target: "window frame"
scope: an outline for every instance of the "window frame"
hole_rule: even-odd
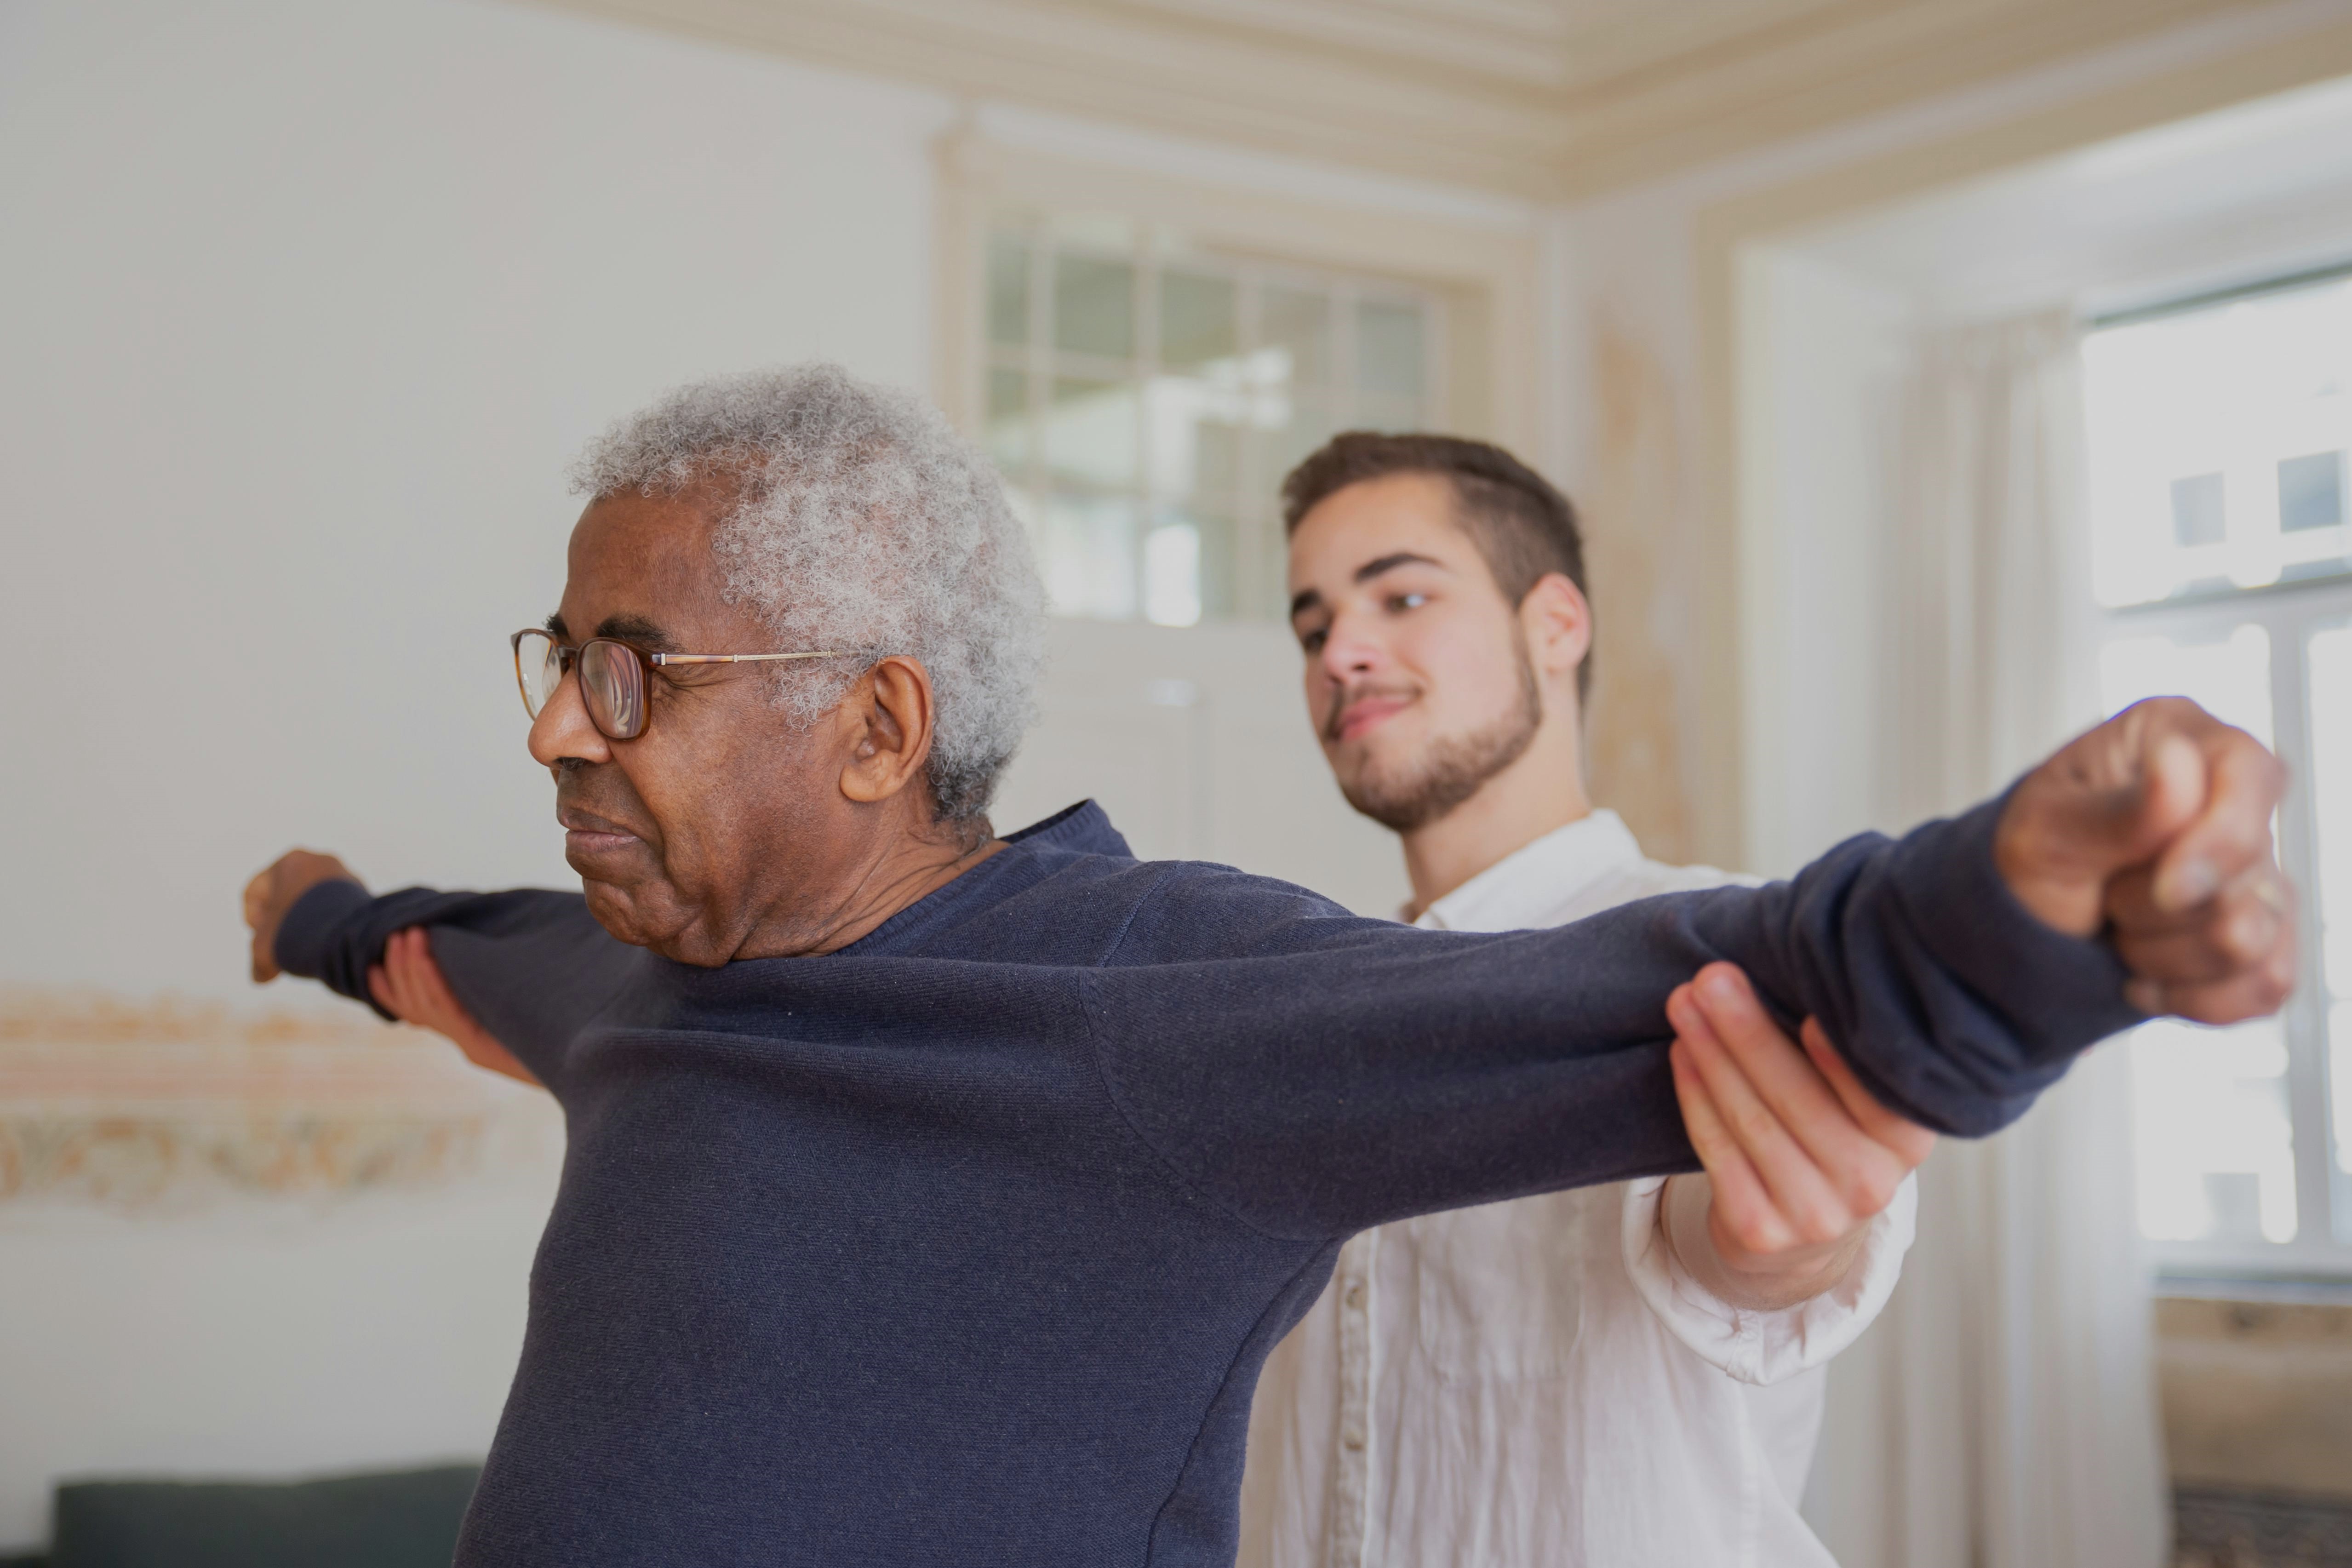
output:
[[[2291,775],[2277,823],[2280,861],[2295,885],[2301,942],[2296,985],[2282,1014],[2288,1055],[2287,1098],[2294,1161],[2298,1235],[2293,1242],[2142,1239],[2147,1255],[2167,1280],[2245,1279],[2352,1280],[2352,1174],[2341,1169],[2332,1125],[2327,993],[2320,939],[2324,914],[2317,876],[2317,808],[2310,775],[2312,715],[2308,699],[2307,642],[2315,632],[2352,626],[2352,572],[2251,588],[2180,596],[2140,605],[2101,608],[2096,621],[2098,641],[2154,635],[2195,641],[2217,640],[2240,625],[2260,625],[2270,639],[2270,692],[2274,746]]]
[[[1283,474],[1265,471],[1260,443],[1241,440],[1232,494],[1165,493],[1155,487],[1150,387],[1168,370],[1161,351],[1161,277],[1165,271],[1228,280],[1235,290],[1237,350],[1244,356],[1261,346],[1262,313],[1266,291],[1287,289],[1322,300],[1331,353],[1322,382],[1294,388],[1340,430],[1378,422],[1380,395],[1365,392],[1356,374],[1360,304],[1408,304],[1422,320],[1424,384],[1413,405],[1413,428],[1447,428],[1448,295],[1413,280],[1203,249],[1152,222],[1120,221],[1112,235],[1071,233],[1066,216],[1025,206],[1002,206],[992,215],[988,267],[992,268],[996,239],[1016,237],[1027,260],[1024,287],[1027,335],[1017,344],[998,341],[989,324],[981,353],[984,375],[1011,373],[1023,378],[1024,458],[1017,472],[999,459],[1007,486],[1043,509],[1057,497],[1119,503],[1133,509],[1139,544],[1170,511],[1192,510],[1203,520],[1219,516],[1232,525],[1233,602],[1223,614],[1202,613],[1191,622],[1163,622],[1150,613],[1146,551],[1137,549],[1132,615],[1100,618],[1184,625],[1222,619],[1280,623],[1286,618],[1278,578],[1266,577],[1281,549],[1277,493]],[[1055,384],[1071,375],[1135,388],[1136,468],[1126,485],[1108,485],[1057,473],[1048,447]],[[1131,352],[1114,361],[1056,345],[1054,286],[1057,268],[1069,258],[1110,261],[1131,269],[1135,331]]]
[[[1017,146],[969,124],[944,135],[938,145],[939,200],[934,392],[954,425],[975,440],[983,437],[991,353],[986,298],[989,238],[1007,213],[1073,226],[1094,216],[1114,217],[1177,247],[1235,266],[1397,285],[1433,303],[1428,423],[1433,427],[1497,442],[1544,466],[1540,437],[1562,428],[1552,405],[1558,395],[1542,373],[1539,216],[1533,206],[1500,199],[1456,200],[1405,188],[1357,190],[1364,182],[1335,182],[1329,197],[1219,179],[1213,159],[1198,170],[1171,170],[1168,150],[1142,150],[1129,167]],[[1238,606],[1233,619],[1269,619],[1261,606],[1255,615]]]

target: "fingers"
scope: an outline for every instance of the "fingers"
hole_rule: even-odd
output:
[[[2106,879],[2121,868],[2148,859],[2205,805],[2202,760],[2194,743],[2166,730],[2157,704],[2141,704],[2078,737],[2021,779],[2002,814],[1995,841],[1995,860],[2011,891],[2040,921],[2076,936],[2095,934],[2101,921],[2099,900]]]
[[[2169,1015],[2217,1026],[2275,1014],[2294,986],[2295,952],[2291,943],[2256,966],[2211,982],[2167,983],[2138,976],[2126,984],[2126,997],[2135,1006],[2153,1015]]]
[[[257,984],[267,984],[280,973],[274,958],[275,921],[270,919],[269,891],[274,868],[258,872],[246,884],[241,899],[243,917],[252,934],[249,945],[249,964],[251,979]]]
[[[445,1026],[443,1021],[462,1018],[470,1024],[471,1016],[456,998],[431,952],[428,933],[422,928],[414,928],[401,934],[409,939],[404,948],[401,961],[408,993],[420,1014],[436,1020],[436,1027]]]
[[[1790,1244],[1809,1246],[1833,1241],[1853,1228],[1857,1215],[1808,1147],[1796,1136],[1748,1076],[1717,1027],[1719,1016],[1730,1017],[1735,1026],[1741,1026],[1734,1009],[1706,994],[1720,986],[1722,976],[1714,965],[1690,988],[1695,994],[1668,1009],[1677,1030],[1677,1044],[1708,1092],[1729,1134],[1756,1173],[1785,1226]],[[1847,1143],[1860,1141],[1857,1129],[1817,1079],[1811,1101],[1801,1114],[1810,1121],[1843,1120]],[[1804,1072],[1812,1071],[1782,1036],[1780,1044]],[[1825,1130],[1815,1124],[1811,1130],[1820,1136]]]
[[[452,1034],[456,1015],[460,1012],[430,953],[427,935],[423,928],[410,928],[394,934],[386,942],[382,965],[371,971],[371,989],[386,1009],[407,1024]],[[383,990],[376,990],[376,977],[382,975]]]
[[[2284,770],[2259,743],[2183,698],[2146,700],[2080,736],[2023,779],[2005,809],[1996,836],[1995,858],[2013,893],[2039,918],[2059,930],[2088,937],[2100,928],[2105,884],[2120,870],[2153,865],[2156,896],[2162,906],[2178,910],[2200,901],[2269,852],[2268,823],[2284,785]]]
[[[1860,1082],[1842,1055],[1836,1049],[1817,1020],[1809,1017],[1801,1027],[1801,1039],[1808,1058],[1827,1080],[1845,1109],[1871,1140],[1893,1151],[1906,1169],[1915,1169],[1932,1151],[1937,1137],[1933,1131],[1912,1121],[1882,1105]]]
[[[1780,1029],[1735,965],[1718,964],[1703,971],[1694,988],[1714,1032],[1753,1091],[1802,1152],[1816,1174],[1837,1196],[1844,1226],[1882,1211],[1910,1165],[1895,1156],[1886,1140],[1874,1135],[1874,1124],[1909,1126],[1876,1107],[1840,1060],[1836,1065],[1856,1099],[1870,1109],[1868,1120],[1857,1114],[1830,1078]],[[1763,1151],[1749,1151],[1778,1192],[1776,1166]],[[1734,1099],[1711,1079],[1718,1100],[1729,1108]]]
[[[1678,1039],[1669,1049],[1669,1064],[1680,1105],[1693,1145],[1708,1174],[1715,1216],[1750,1251],[1767,1253],[1784,1251],[1796,1245],[1795,1237],[1727,1126],[1718,1108],[1690,1062],[1687,1047]]]
[[[2158,908],[2182,910],[2203,902],[2249,869],[2272,858],[2271,820],[2284,790],[2285,772],[2273,755],[2245,732],[2221,723],[2191,703],[2183,702],[2161,715],[2195,743],[2201,755],[2206,784],[2201,808],[2165,847],[2156,862],[2153,896]]]
[[[475,1065],[538,1087],[538,1079],[471,1015],[452,991],[431,952],[429,935],[424,928],[410,928],[387,939],[383,963],[369,972],[370,991],[385,1009],[404,1022],[445,1036]]]
[[[280,973],[273,955],[277,931],[288,910],[310,889],[327,879],[357,880],[337,858],[298,848],[289,851],[247,882],[241,896],[244,919],[254,933],[250,948],[250,971],[256,983],[266,983]]]
[[[2292,951],[2294,937],[2291,899],[2283,879],[2265,860],[2240,875],[2234,883],[2193,908],[2175,913],[2155,902],[2153,871],[2142,870],[2117,880],[2108,898],[2115,946],[2136,974],[2162,984],[2210,983],[2261,966],[2283,948]]]
[[[406,1016],[391,987],[388,976],[383,965],[372,965],[367,972],[367,985],[371,997],[387,1012],[407,1022]]]
[[[2277,869],[2271,825],[2287,782],[2284,768],[2263,746],[2184,698],[2143,701],[2076,740],[2020,784],[1996,831],[1995,859],[2012,891],[2040,919],[2058,929],[2086,937],[2106,930],[2133,974],[2126,994],[2140,1008],[2220,1025],[2275,1012],[2292,989],[2295,971],[2296,906],[2291,887]]]

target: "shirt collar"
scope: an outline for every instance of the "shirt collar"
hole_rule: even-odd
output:
[[[1600,809],[1530,842],[1433,902],[1413,923],[1425,929],[1493,931],[1523,929],[1545,923],[1549,912],[1607,873],[1640,860],[1641,849],[1628,828],[1612,810]]]

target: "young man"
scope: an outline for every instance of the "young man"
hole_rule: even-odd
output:
[[[1822,1408],[1823,1363],[1867,1326],[1893,1288],[1916,1206],[1910,1175],[1934,1135],[1877,1106],[1812,1027],[1804,1051],[1780,1034],[1732,973],[1711,973],[1676,1006],[1675,1087],[1707,1173],[1602,1185],[1402,1220],[1359,1234],[1341,1248],[1331,1286],[1269,1359],[1254,1408],[1243,1520],[1245,1568],[1348,1568],[1445,1562],[1598,1568],[1696,1563],[1794,1568],[1831,1562],[1796,1511]],[[1286,481],[1292,622],[1304,653],[1307,709],[1348,801],[1400,835],[1413,896],[1403,916],[1427,930],[1486,931],[1559,925],[1639,898],[1735,880],[1715,870],[1650,862],[1614,813],[1595,809],[1585,790],[1581,737],[1593,629],[1575,514],[1555,488],[1499,448],[1452,437],[1348,434],[1307,458]]]
[[[1874,1095],[1947,1131],[1988,1133],[2015,1117],[2084,1047],[2144,1016],[2131,977],[2165,988],[2144,1000],[2213,1020],[2276,1009],[2293,958],[2266,832],[2280,779],[2267,752],[2188,703],[2159,705],[2083,736],[2004,796],[1953,821],[1844,845],[1782,886],[1694,891],[1551,931],[1491,935],[1413,931],[1222,867],[1139,863],[1090,804],[999,839],[984,806],[1026,720],[1043,605],[1033,564],[985,459],[918,402],[816,366],[688,386],[625,422],[591,451],[558,614],[515,637],[516,673],[583,893],[370,893],[329,857],[288,855],[247,889],[257,979],[291,971],[364,998],[416,926],[461,1006],[564,1106],[570,1148],[534,1270],[522,1356],[457,1552],[460,1563],[1220,1564],[1232,1560],[1248,1404],[1265,1355],[1319,1292],[1347,1237],[1411,1215],[1694,1166],[1667,1061],[1668,998],[1717,960],[1737,963],[1788,1014],[1816,1015]]]

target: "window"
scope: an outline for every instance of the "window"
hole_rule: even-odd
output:
[[[1210,619],[1281,619],[1284,569],[1277,486],[1291,467],[1340,428],[1422,429],[1439,422],[1444,313],[1435,294],[1407,283],[1192,249],[1149,225],[1106,220],[1055,221],[999,216],[987,241],[982,437],[1036,542],[1054,609],[1059,614],[1185,626]]]
[[[2238,1272],[2352,1273],[2352,516],[2347,516],[2346,455],[2352,447],[2352,279],[2336,279],[2116,323],[2092,332],[2084,350],[2094,580],[2105,619],[2099,677],[2109,712],[2151,694],[2185,694],[2275,747],[2295,775],[2277,826],[2281,854],[2305,897],[2305,977],[2283,1016],[2218,1032],[2165,1021],[2143,1027],[2133,1039],[2140,1226],[2168,1268]]]

